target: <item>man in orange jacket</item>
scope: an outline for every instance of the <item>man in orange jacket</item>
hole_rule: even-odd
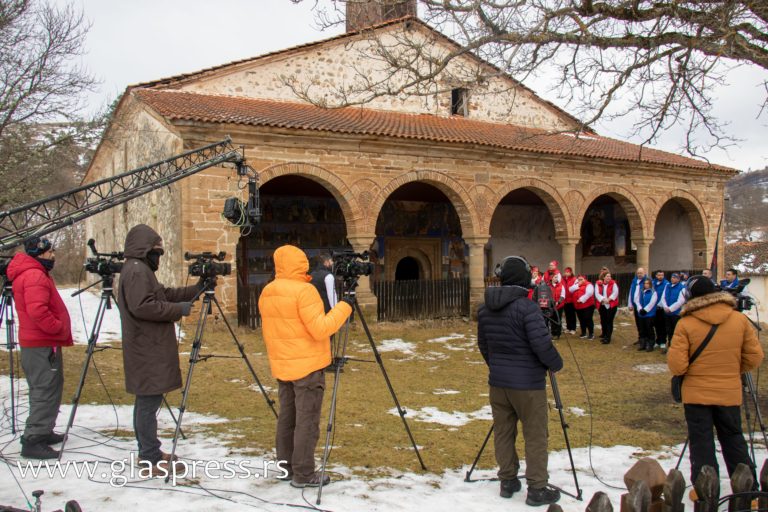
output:
[[[277,459],[288,462],[284,466],[290,474],[284,479],[291,479],[291,485],[299,488],[320,486],[320,474],[315,471],[314,452],[319,436],[319,421],[325,385],[324,369],[331,363],[330,335],[338,331],[352,313],[352,299],[346,296],[326,314],[323,302],[316,287],[310,283],[308,259],[303,251],[295,246],[285,245],[274,252],[276,278],[264,288],[259,300],[259,308],[262,320],[262,330],[273,376],[278,380],[278,394],[280,405],[276,439]],[[326,474],[323,486],[331,481]]]

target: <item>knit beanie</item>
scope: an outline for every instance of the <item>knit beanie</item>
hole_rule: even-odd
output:
[[[495,273],[500,280],[502,285],[516,285],[525,287],[529,286],[532,277],[530,267],[525,259],[519,256],[509,256],[502,261],[497,267]]]

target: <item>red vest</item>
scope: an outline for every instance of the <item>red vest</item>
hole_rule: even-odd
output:
[[[573,294],[569,291],[571,286],[576,282],[576,276],[565,277],[564,274],[561,281],[564,285],[566,290],[566,298],[565,303],[573,303]]]
[[[583,285],[578,288],[573,294],[573,301],[575,309],[585,309],[591,306],[594,306],[594,299],[589,299],[582,303],[579,302],[579,299],[583,297],[586,293],[587,288],[591,284],[586,280]]]
[[[600,293],[600,295],[608,297],[612,294],[617,285],[615,281],[611,280],[606,288],[604,281],[599,281],[596,286],[597,286]],[[618,306],[618,293],[616,299],[610,301],[609,304],[610,308],[614,308]],[[595,306],[598,308],[604,305],[598,302],[597,298],[595,298]]]
[[[561,280],[561,282],[555,285],[550,283],[549,286],[552,291],[553,297],[553,301],[554,299],[556,305],[556,309],[561,310],[565,305],[567,299],[560,302],[562,291],[564,286]],[[566,296],[567,298],[567,291]]]

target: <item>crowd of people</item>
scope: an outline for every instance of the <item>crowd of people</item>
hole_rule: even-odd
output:
[[[599,312],[602,344],[611,343],[621,289],[605,266],[594,284],[568,267],[561,272],[555,260],[543,274],[520,256],[508,256],[495,269],[502,286],[486,288],[484,304],[478,310],[478,348],[489,369],[488,381],[501,497],[509,498],[522,489],[516,441],[520,421],[525,444],[526,503],[535,507],[559,501],[561,493],[549,484],[546,378],[563,369],[563,361],[552,341],[564,331],[576,334],[577,319],[582,340],[595,339],[594,312]],[[740,287],[737,271],[730,268],[718,286],[708,271],[690,278],[684,273],[655,272],[652,277],[639,267],[627,293],[628,306],[636,321],[639,350],[653,351],[656,345],[669,350],[668,365],[672,374],[686,376],[681,390],[690,443],[692,482],[705,464],[716,467],[713,428],[717,433],[729,474],[741,462],[756,472],[741,430],[741,375],[758,367],[764,354],[749,320],[737,312],[733,294],[722,292]],[[331,478],[316,470],[314,458],[325,386],[325,370],[332,363],[330,338],[349,319],[355,303],[353,287],[338,298],[333,283],[331,256],[323,254],[311,275],[307,257],[301,249],[287,244],[274,251],[275,279],[265,287],[259,300],[263,335],[273,377],[277,380],[280,407],[275,444],[278,459],[285,464],[282,479],[299,488],[327,485]],[[164,252],[162,237],[147,225],[134,226],[127,234],[118,297],[122,326],[126,392],[135,395],[133,422],[140,464],[150,469],[145,476],[165,476],[182,462],[162,450],[157,431],[157,413],[165,393],[181,388],[181,373],[173,323],[190,314],[193,303],[203,291],[216,285],[215,276],[183,288],[168,288],[159,283],[155,275]],[[29,385],[29,414],[21,441],[23,458],[52,459],[60,455],[52,446],[65,440],[54,431],[63,389],[63,347],[73,345],[69,315],[50,274],[55,262],[55,250],[50,240],[33,237],[7,267],[18,309],[22,365]],[[544,306],[554,315],[541,314]]]
[[[537,266],[531,265],[531,287],[529,298],[535,300],[543,296],[551,299],[551,305],[557,313],[556,321],[551,322],[550,329],[555,340],[563,333],[577,334],[577,326],[580,339],[591,340],[595,339],[594,311],[598,312],[601,330],[599,338],[602,344],[611,343],[621,290],[608,267],[601,267],[597,280],[593,284],[585,274],[575,275],[571,266],[560,270],[558,260],[549,261],[548,269],[542,274]],[[643,267],[639,267],[629,288],[627,296],[627,307],[634,317],[638,338],[635,343],[638,351],[653,352],[657,346],[662,354],[666,354],[686,299],[683,291],[689,278],[686,272],[672,272],[668,281],[664,270],[657,270],[651,277]],[[719,285],[721,289],[737,288],[739,284],[737,269],[728,269]],[[701,274],[716,284],[709,269],[705,269]],[[543,310],[550,305],[544,301],[539,301]]]

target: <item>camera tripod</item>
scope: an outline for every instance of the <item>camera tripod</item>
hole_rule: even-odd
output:
[[[96,346],[106,310],[112,310],[112,303],[116,302],[113,294],[114,274],[109,273],[105,274],[100,274],[100,280],[88,286],[73,293],[72,297],[79,295],[95,285],[100,284],[102,289],[100,301],[88,341],[86,351],[86,358],[83,364],[79,381],[73,397],[70,415],[67,424],[59,453],[59,460],[61,460],[70,430],[73,425],[84,385],[93,354],[97,351],[102,351],[113,347],[102,347],[97,350]],[[175,422],[176,418],[166,400],[163,396],[163,401]]]
[[[1,325],[4,317],[6,322],[6,346],[9,356],[9,372],[10,386],[11,408],[11,431],[14,435],[17,431],[16,426],[15,379],[15,372],[14,363],[15,359],[14,352],[17,346],[15,335],[15,320],[14,313],[12,283],[7,277],[3,277],[0,304],[0,323]]]
[[[332,368],[334,372],[334,383],[332,393],[320,474],[319,485],[316,504],[320,505],[321,501],[323,485],[330,447],[331,437],[334,427],[340,377],[344,366],[347,361],[371,362],[347,357],[346,352],[352,316],[351,314],[337,336],[337,343],[333,356]],[[356,312],[362,325],[375,358],[397,410],[421,467],[423,471],[427,469],[424,463],[410,428],[405,418],[406,410],[402,408],[392,385],[380,354],[372,336],[356,297],[354,289],[357,285],[356,280],[350,283],[344,283],[348,294],[353,300],[353,314]]]
[[[231,358],[235,356],[200,355],[202,340],[207,319],[212,312],[214,303],[222,318],[242,358],[264,397],[268,406],[277,419],[277,412],[274,406],[275,400],[271,399],[256,373],[245,352],[244,346],[239,341],[228,321],[215,295],[215,284],[212,277],[205,277],[203,289],[194,300],[203,294],[203,301],[190,354],[188,373],[182,393],[182,398],[171,451],[169,460],[174,460],[183,417],[188,399],[191,386],[194,369],[197,363],[214,357],[225,358]],[[169,481],[171,474],[170,470],[165,479],[166,484]]]
[[[558,411],[565,442],[569,457],[572,472],[576,489],[575,495],[560,488],[556,488],[561,492],[582,502],[582,491],[579,485],[568,434],[567,430],[569,426],[565,419],[563,410],[563,406],[554,372],[548,371],[551,386],[555,402],[555,406]],[[493,432],[493,426],[492,424],[471,467],[465,476],[464,482],[476,482],[470,478],[482,455]],[[554,486],[550,484],[551,487],[556,487]]]

